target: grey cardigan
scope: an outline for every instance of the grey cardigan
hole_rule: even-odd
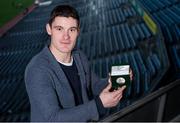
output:
[[[77,67],[80,78],[82,91],[83,104],[75,107],[75,102],[72,90],[66,77],[63,71],[55,58],[52,54],[47,46],[43,50],[34,57],[33,58],[28,65],[25,72],[25,78],[26,90],[27,90],[31,106],[31,121],[69,121],[85,121],[98,120],[99,116],[96,104],[94,99],[89,99],[89,91],[94,96],[92,97],[99,95],[100,93],[107,84],[107,80],[103,81],[98,78],[91,70],[89,66],[88,61],[84,54],[78,50],[74,50],[72,53],[73,57],[76,62]]]

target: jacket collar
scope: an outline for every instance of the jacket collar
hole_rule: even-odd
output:
[[[74,106],[75,104],[75,100],[71,100],[74,99],[73,94],[73,92],[71,88],[67,78],[65,74],[60,66],[58,62],[53,55],[49,49],[46,45],[42,52],[46,55],[48,60],[49,64],[53,66],[54,69],[53,70],[58,74],[56,75],[61,75],[59,76],[58,77],[60,81],[61,82],[62,82],[64,86],[63,86],[69,94],[66,96],[70,96],[66,98],[68,98],[72,101]],[[85,71],[82,64],[82,59],[81,61],[80,55],[77,50],[78,49],[74,49],[72,52],[73,57],[75,62],[76,62],[77,70],[78,68],[78,73],[80,77],[81,84],[82,94],[83,101],[86,102],[88,101],[87,91],[86,90],[86,86]]]

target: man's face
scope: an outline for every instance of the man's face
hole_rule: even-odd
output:
[[[54,21],[53,20],[51,27],[48,23],[46,27],[48,33],[51,37],[51,41],[50,48],[56,51],[63,53],[70,53],[74,47],[76,43],[76,40],[78,36],[79,32],[79,28],[77,22],[77,20],[71,17],[58,17],[60,16],[56,17]]]

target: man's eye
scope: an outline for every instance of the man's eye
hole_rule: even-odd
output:
[[[76,30],[77,29],[73,28],[69,30],[72,32],[75,32]]]
[[[61,29],[63,28],[58,28],[59,31],[63,30]]]

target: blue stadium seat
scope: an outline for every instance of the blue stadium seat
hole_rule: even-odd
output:
[[[109,72],[110,72],[108,68],[108,59],[107,58],[103,58],[102,61],[102,77],[105,78],[107,77]]]
[[[124,39],[123,41],[122,35],[120,30],[121,30],[120,26],[118,26],[114,29],[116,29],[117,33],[118,47],[119,45],[120,51],[123,51],[125,48]]]
[[[137,45],[136,44],[131,31],[129,28],[128,24],[126,22],[125,27],[125,28],[127,35],[129,43],[131,46],[131,48],[133,48]]]
[[[161,64],[159,59],[157,55],[155,54],[154,53],[151,57],[151,59],[157,71],[160,71],[161,69]]]
[[[111,39],[112,46],[113,48],[113,52],[115,52],[115,53],[119,51],[120,47],[119,49],[117,37],[118,36],[117,33],[116,28],[117,27],[113,26],[110,31]]]
[[[134,52],[134,56],[138,65],[140,73],[141,73],[141,79],[142,85],[141,89],[142,91],[140,92],[145,93],[148,91],[148,90],[150,86],[150,83],[151,79],[150,74],[147,69],[146,65],[143,59],[143,57],[140,52],[141,51],[137,50]]]
[[[147,65],[148,70],[150,71],[151,77],[152,79],[154,77],[157,71],[156,70],[151,58],[150,59],[150,55],[147,59],[146,63]]]
[[[165,26],[167,27],[163,28],[164,30],[163,31],[166,39],[164,39],[168,42],[172,42],[170,43],[174,42],[172,34],[170,28],[170,26]]]
[[[134,55],[131,53],[129,59],[129,63],[132,67],[132,70],[134,74],[133,75],[133,81],[131,86],[132,90],[132,93],[131,93],[133,97],[138,97],[140,93],[140,72],[138,68],[138,66],[135,59]]]
[[[180,68],[180,48],[178,46],[174,46],[172,47],[172,51],[174,55],[174,57],[173,58],[175,62],[175,66],[178,68]]]
[[[131,30],[133,34],[133,37],[136,42],[137,43],[140,39],[140,37],[135,27],[136,26],[131,26]]]
[[[145,35],[146,38],[150,38],[152,35],[150,31],[146,25],[144,24],[146,23],[141,23],[140,26]]]
[[[180,21],[180,14],[179,16],[177,12],[176,14],[176,10],[175,13],[171,8],[167,8],[165,11],[168,16],[173,19],[174,23],[179,23]]]
[[[137,31],[138,31],[138,32],[140,36],[141,41],[143,41],[146,37],[143,31],[140,26],[140,24],[136,24],[135,26]]]
[[[124,42],[126,49],[130,49],[131,47],[127,34],[125,28],[125,24],[121,24],[123,25],[120,25],[121,31],[122,36],[124,40]]]

